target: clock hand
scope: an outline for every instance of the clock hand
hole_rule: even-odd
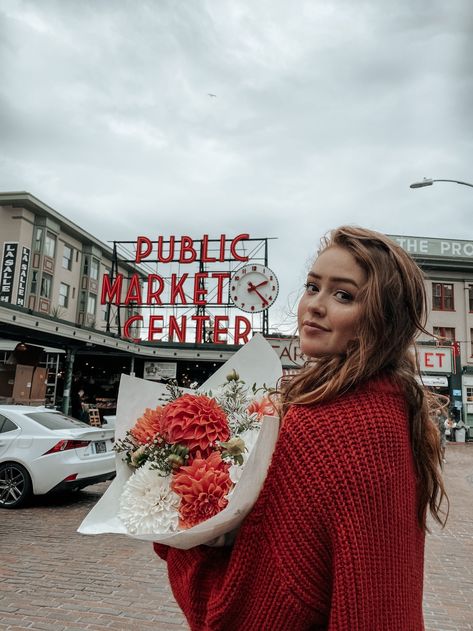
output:
[[[248,291],[251,292],[255,292],[261,299],[263,303],[263,305],[269,305],[269,303],[262,295],[257,289],[257,286],[253,285],[249,280],[248,285]]]
[[[270,281],[266,280],[262,282],[255,286],[254,285],[255,289],[265,285]]]

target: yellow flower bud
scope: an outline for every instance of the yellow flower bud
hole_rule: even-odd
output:
[[[228,454],[234,457],[240,455],[244,452],[246,447],[243,439],[235,437],[230,440],[226,442],[221,443],[222,446]]]

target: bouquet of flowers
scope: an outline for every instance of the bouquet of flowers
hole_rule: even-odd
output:
[[[116,423],[117,476],[101,499],[81,524],[79,531],[85,534],[116,532],[185,549],[214,540],[235,529],[250,510],[258,495],[265,478],[278,433],[276,412],[267,394],[282,373],[279,359],[271,347],[262,336],[257,335],[212,376],[199,390],[185,390],[173,385],[166,386],[122,375],[119,392]]]

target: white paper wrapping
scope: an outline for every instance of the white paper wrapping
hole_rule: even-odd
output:
[[[248,457],[241,476],[230,497],[227,507],[214,517],[189,529],[161,535],[154,533],[131,535],[118,517],[119,501],[125,483],[133,473],[120,454],[116,454],[116,466],[117,474],[108,489],[82,522],[78,530],[82,534],[95,534],[112,533],[125,534],[141,540],[154,541],[182,549],[187,549],[209,542],[237,528],[254,504],[263,485],[277,439],[280,424],[276,417],[265,416],[255,445]],[[198,391],[211,391],[214,395],[225,382],[227,374],[234,368],[249,387],[254,383],[274,387],[282,373],[281,362],[270,344],[258,333],[205,382]],[[118,396],[116,422],[116,439],[123,439],[147,407],[155,408],[161,399],[167,400],[168,392],[164,385],[122,374]],[[183,392],[196,392],[190,389]]]

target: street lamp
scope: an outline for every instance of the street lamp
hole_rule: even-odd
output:
[[[416,182],[410,185],[410,188],[420,188],[433,185],[434,182],[450,182],[468,186],[473,187],[473,184],[467,182],[449,179],[432,179],[424,178],[424,180],[420,182]]]

